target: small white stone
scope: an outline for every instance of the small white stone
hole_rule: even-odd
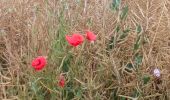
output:
[[[153,76],[160,77],[160,73],[161,74],[159,69],[156,68],[156,70],[155,68],[153,73],[155,75]]]

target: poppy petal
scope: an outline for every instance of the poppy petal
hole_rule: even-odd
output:
[[[42,56],[40,56],[36,58],[32,61],[32,68],[33,66],[35,70],[40,70],[44,68],[47,63],[46,58]]]
[[[93,32],[89,31],[86,31],[86,38],[90,41],[95,41],[96,40],[96,36]]]
[[[70,45],[71,44],[72,46],[76,46],[75,47],[81,44],[84,40],[83,36],[80,34],[76,33],[72,35],[72,38],[71,36],[67,36],[66,34],[66,39]]]

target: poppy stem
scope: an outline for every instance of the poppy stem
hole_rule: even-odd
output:
[[[64,100],[64,90],[62,88],[62,94],[61,92],[62,100]]]

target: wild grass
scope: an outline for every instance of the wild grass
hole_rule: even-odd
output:
[[[170,86],[169,67],[170,61],[170,1],[168,0],[97,0],[1,0],[0,3],[0,99],[5,100],[170,100]],[[91,30],[97,35],[97,39],[94,44],[90,44],[87,40],[81,45],[75,48],[69,45],[65,39],[65,35],[71,35],[72,33],[79,32],[85,36],[84,31],[88,29]],[[42,71],[36,72],[31,66],[31,60],[38,56],[47,56],[48,64]],[[66,84],[64,88],[58,86],[59,77],[62,72],[66,79]],[[153,75],[153,69],[158,67],[161,71],[161,77],[157,78]]]

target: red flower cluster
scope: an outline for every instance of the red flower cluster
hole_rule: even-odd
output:
[[[81,44],[82,42],[83,44],[84,38],[80,33],[75,33],[71,36],[66,35],[66,39],[70,45],[74,46],[75,47]],[[32,67],[37,71],[42,70],[45,66],[47,63],[46,57],[42,56],[40,56],[32,60]],[[96,36],[93,32],[89,31],[86,31],[86,40],[87,38],[90,42],[94,42],[96,40]],[[65,78],[61,73],[59,80],[58,85],[63,88],[65,85]]]
[[[37,71],[42,70],[45,66],[47,64],[46,57],[42,56],[40,56],[36,58],[32,61],[32,67]]]
[[[79,45],[84,41],[84,37],[79,33],[75,33],[71,36],[66,35],[66,39],[70,45],[71,45],[75,47]],[[96,36],[93,32],[89,31],[86,31],[86,37],[90,42],[94,42],[96,40]]]

